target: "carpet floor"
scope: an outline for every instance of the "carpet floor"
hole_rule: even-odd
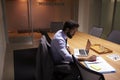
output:
[[[14,50],[14,74],[15,78],[13,79],[18,80],[35,80],[35,71],[36,57],[37,48],[30,48],[28,49]]]

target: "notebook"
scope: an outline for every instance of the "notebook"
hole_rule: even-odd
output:
[[[91,43],[89,39],[87,41],[86,48],[84,49],[74,49],[74,56],[88,56],[88,54],[90,49]]]
[[[116,72],[116,69],[113,67],[105,60],[101,57],[99,56],[97,56],[96,61],[91,62],[87,61],[84,61],[85,65],[90,69],[101,73],[112,73]]]

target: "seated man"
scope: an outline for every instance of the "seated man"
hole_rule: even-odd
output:
[[[78,30],[79,24],[71,20],[72,21],[66,21],[63,26],[63,29],[62,30],[58,30],[55,34],[51,42],[51,47],[52,53],[53,59],[54,57],[55,64],[60,64],[65,61],[72,62],[73,60],[72,59],[72,55],[69,53],[71,53],[69,49],[69,47],[67,47],[67,40],[66,42],[67,38],[70,38],[71,39],[74,35],[77,30]],[[96,56],[94,55],[92,55],[92,56],[80,58],[77,59],[81,61],[87,60],[85,61],[92,61],[96,60]]]

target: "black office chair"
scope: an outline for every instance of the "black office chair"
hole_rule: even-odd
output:
[[[51,39],[46,31],[41,31],[40,33],[45,36],[48,43],[51,44]]]
[[[79,78],[81,80],[105,80],[104,76],[102,75],[104,74],[99,73],[89,69],[83,65],[72,55],[72,56],[74,63],[76,66],[78,70],[80,75]]]
[[[103,30],[103,29],[104,28],[95,26],[90,30],[89,34],[97,37],[101,37]]]
[[[55,65],[53,59],[50,48],[50,45],[47,41],[45,36],[43,35],[40,41],[40,44],[39,45],[37,54],[36,59],[36,80],[63,80],[67,77],[69,76],[69,72],[64,71],[70,66],[67,66],[67,63],[63,63],[59,65]]]
[[[107,40],[108,40],[115,43],[120,44],[120,31],[116,30],[114,30],[108,35]]]
[[[55,32],[63,28],[63,22],[51,22],[50,24],[51,32]]]
[[[50,59],[50,58],[47,53],[48,53],[48,49],[47,44],[45,38],[45,36],[41,36],[43,37],[41,38],[37,53],[36,60],[36,80],[51,80],[52,79],[52,75],[53,69],[52,63]]]

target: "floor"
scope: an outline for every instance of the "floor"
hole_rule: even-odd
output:
[[[38,47],[38,44],[41,36],[40,33],[34,33],[33,36],[33,42],[30,40],[29,39],[27,43],[27,39],[24,43],[24,40],[22,39],[20,40],[23,40],[23,42],[21,41],[19,44],[20,38],[16,38],[16,42],[11,42],[8,44],[7,45],[6,53],[5,58],[4,70],[3,75],[3,80],[14,80],[14,65],[13,61],[14,63],[13,58],[13,50],[22,49],[29,48]],[[9,33],[9,38],[12,38],[24,36],[25,39],[25,36],[28,37],[29,33],[19,33],[21,34],[17,33],[11,33],[10,35]]]

